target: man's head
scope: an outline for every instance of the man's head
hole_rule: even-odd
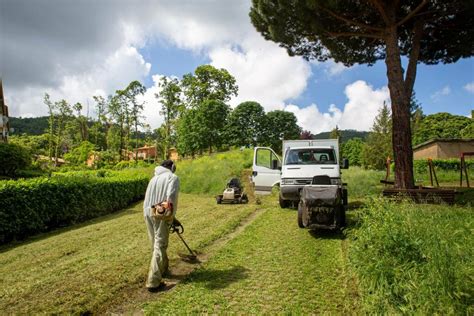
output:
[[[176,170],[176,166],[172,160],[164,160],[161,164],[161,166],[170,170],[174,173]]]

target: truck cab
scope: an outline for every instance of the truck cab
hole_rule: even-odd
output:
[[[267,192],[271,192],[272,187],[276,185],[280,186],[279,202],[282,208],[289,207],[290,203],[300,201],[301,191],[305,185],[311,185],[315,176],[329,176],[332,185],[338,186],[342,189],[341,173],[340,169],[349,167],[347,160],[344,160],[341,167],[339,163],[339,144],[337,139],[325,139],[323,140],[284,140],[282,148],[282,160],[271,148],[261,147],[256,147],[254,153],[252,180],[257,194]]]

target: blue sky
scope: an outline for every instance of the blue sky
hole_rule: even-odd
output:
[[[308,62],[299,57],[290,57],[277,44],[264,40],[251,24],[248,15],[251,0],[205,0],[199,1],[141,0],[139,6],[132,0],[75,1],[71,0],[5,0],[0,3],[0,73],[3,79],[6,99],[14,116],[33,116],[46,115],[47,109],[42,101],[45,91],[55,100],[65,99],[71,103],[79,102],[89,104],[93,115],[93,95],[107,95],[125,87],[131,80],[140,80],[149,88],[143,99],[146,103],[144,113],[146,123],[155,128],[163,122],[155,94],[160,92],[156,82],[162,76],[181,76],[194,70],[197,66],[208,63],[218,68],[225,68],[236,78],[240,95],[229,102],[233,106],[248,100],[260,102],[266,111],[278,109],[294,112],[301,127],[315,133],[330,130],[337,125],[344,129],[369,130],[379,108],[389,100],[385,65],[382,61],[371,67],[362,65],[346,68],[331,61],[323,63]],[[415,87],[416,96],[426,113],[446,112],[468,116],[474,107],[474,58],[447,65],[419,65]]]

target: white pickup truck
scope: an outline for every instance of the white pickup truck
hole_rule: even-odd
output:
[[[340,186],[344,203],[347,204],[347,191],[343,186],[341,179],[341,169],[349,168],[347,159],[342,159],[342,165],[339,164],[339,144],[337,139],[324,139],[322,140],[284,140],[282,148],[282,161],[278,156],[271,148],[263,147],[256,147],[254,153],[252,180],[256,193],[261,193],[270,192],[274,186],[280,186],[280,190],[279,201],[282,208],[288,207],[293,201],[296,202],[300,200],[301,191],[304,186],[313,184],[313,180],[315,176],[328,176],[332,185]]]

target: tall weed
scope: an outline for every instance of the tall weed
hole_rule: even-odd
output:
[[[210,156],[204,156],[196,159],[180,161],[177,165],[177,174],[180,178],[181,192],[187,193],[220,194],[230,178],[236,177],[240,178],[242,171],[247,168],[251,168],[253,152],[250,148],[240,151],[238,150],[215,154]]]
[[[350,252],[350,260],[358,274],[365,307],[369,313],[399,313],[410,314],[415,313],[430,314],[434,313],[445,314],[472,314],[474,310],[474,241],[473,237],[474,224],[472,208],[467,208],[442,205],[435,206],[419,205],[406,202],[402,203],[395,203],[376,198],[371,200],[360,212],[360,219],[357,226],[348,232],[352,240]]]

